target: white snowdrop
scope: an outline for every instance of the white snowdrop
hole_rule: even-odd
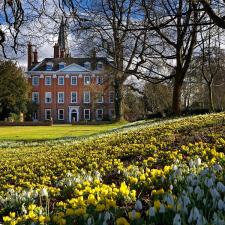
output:
[[[150,207],[149,210],[149,215],[150,217],[154,217],[155,215],[155,211],[154,207]]]
[[[194,191],[194,192],[197,196],[197,200],[200,200],[204,195],[204,191],[198,186],[197,186]]]
[[[104,221],[108,221],[111,217],[110,213],[108,212],[106,212],[104,217]]]
[[[189,186],[187,187],[187,191],[189,194],[193,193],[193,187]]]
[[[22,205],[22,209],[21,210],[22,214],[27,214],[27,211],[23,203]]]
[[[214,189],[210,189],[210,191],[211,195],[214,200],[216,199],[220,199],[220,197],[221,197],[219,193],[216,189],[217,188],[212,188]]]
[[[134,210],[132,210],[131,214],[131,218],[132,220],[136,218],[136,211]]]
[[[164,196],[164,201],[169,205],[175,206],[174,205],[174,200],[172,195],[168,194]]]
[[[175,172],[178,168],[177,165],[173,165],[173,168],[172,168]]]
[[[160,213],[165,213],[165,208],[164,204],[160,204],[159,214]]]
[[[216,163],[213,167],[213,170],[214,168],[217,172],[222,171],[222,169],[221,165],[217,164]]]
[[[197,217],[197,221],[196,225],[205,225],[207,222],[203,215],[200,215],[200,213],[198,219]]]
[[[196,207],[193,207],[191,210],[188,220],[188,223],[191,223],[197,221],[200,216],[199,211]]]
[[[48,197],[48,192],[46,188],[43,188],[40,193],[41,196],[44,197]]]
[[[202,159],[198,158],[195,160],[195,164],[197,168],[198,167],[201,165],[201,160]]]
[[[205,179],[205,182],[204,182],[207,187],[210,188],[214,185],[213,179],[211,178],[207,179],[209,178]]]
[[[224,202],[220,199],[218,202],[218,209],[221,210],[225,210],[225,206]]]
[[[138,210],[142,210],[142,204],[140,200],[137,200],[135,204],[135,209]]]
[[[180,214],[177,213],[174,218],[173,221],[173,225],[181,225],[181,219]]]
[[[225,185],[223,183],[219,182],[218,182],[216,187],[219,192],[225,192]]]
[[[87,221],[87,225],[93,225],[94,223],[93,218],[91,217],[89,217]]]
[[[191,169],[194,165],[194,163],[192,159],[189,161],[189,166]]]

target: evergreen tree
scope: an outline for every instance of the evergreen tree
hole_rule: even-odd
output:
[[[5,118],[9,117],[10,113],[14,113],[18,114],[21,112],[26,112],[26,105],[28,100],[28,96],[29,88],[27,81],[23,72],[14,62],[10,61],[1,61],[0,64],[0,120],[4,120]]]

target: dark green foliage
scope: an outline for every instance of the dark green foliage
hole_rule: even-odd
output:
[[[28,83],[22,70],[14,62],[10,61],[1,61],[0,64],[0,120],[4,120],[4,119],[9,117],[10,113],[14,113],[18,114],[21,112],[26,112],[26,105],[28,100],[28,96],[29,88]]]

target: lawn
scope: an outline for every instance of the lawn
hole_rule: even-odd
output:
[[[119,122],[110,124],[90,125],[64,125],[42,126],[24,126],[4,127],[0,127],[0,141],[18,141],[25,140],[29,141],[36,140],[48,140],[64,138],[71,137],[75,137],[86,136],[103,132],[116,128],[121,127],[126,124],[128,123],[126,122]]]

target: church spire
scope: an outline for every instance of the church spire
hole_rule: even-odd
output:
[[[61,58],[68,57],[69,53],[67,37],[67,31],[66,33],[67,25],[67,18],[64,22],[64,18],[62,17],[61,23],[59,29],[58,44],[60,51],[60,56]]]

